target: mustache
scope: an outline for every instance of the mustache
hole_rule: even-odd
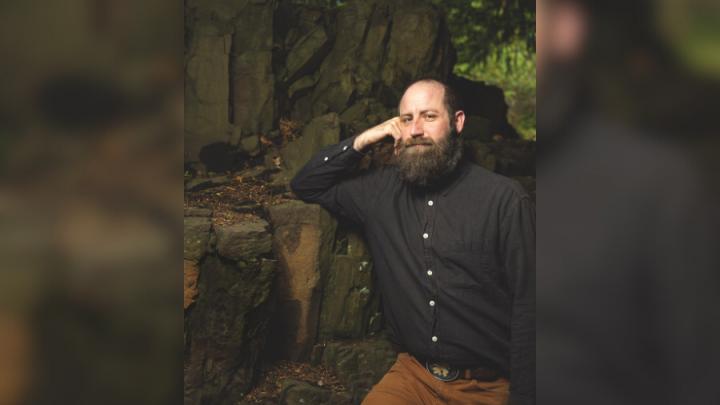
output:
[[[430,139],[411,139],[407,141],[404,144],[405,147],[417,145],[435,145],[435,142]]]

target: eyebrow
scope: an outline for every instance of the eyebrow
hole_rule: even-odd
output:
[[[434,109],[429,109],[420,111],[420,115],[430,112],[438,113],[438,110]],[[414,114],[410,113],[401,113],[400,116],[411,116]]]

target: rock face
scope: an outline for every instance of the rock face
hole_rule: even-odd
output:
[[[290,143],[283,149],[282,154],[285,170],[279,174],[278,179],[282,184],[288,184],[295,175],[307,162],[319,150],[326,146],[338,143],[340,140],[340,120],[337,114],[331,113],[313,119],[303,130],[300,138]]]
[[[320,328],[320,338],[336,337],[343,338],[361,338],[365,333],[370,314],[367,309],[371,302],[374,295],[374,290],[372,283],[371,263],[367,259],[348,256],[335,256],[333,265],[330,272],[323,297]]]
[[[185,161],[200,161],[202,149],[207,146],[221,144],[231,147],[239,147],[238,133],[248,136],[269,130],[274,126],[276,99],[274,95],[275,81],[272,66],[274,12],[278,1],[220,0],[209,2],[190,0],[186,3],[185,90]]]
[[[199,274],[199,270],[198,266],[195,262],[188,260],[184,260],[184,268],[183,272],[184,278],[184,302],[183,306],[185,310],[194,302],[198,294],[197,285],[197,281]]]
[[[271,252],[272,246],[272,239],[269,230],[269,224],[263,220],[258,218],[236,224],[218,227],[216,228],[217,242],[217,251],[223,257],[236,260],[243,260],[249,258],[255,258],[261,255]]]
[[[276,102],[274,96],[275,77],[273,73],[272,66],[274,11],[277,5],[277,1],[246,1],[238,3],[246,3],[239,10],[234,21],[234,28],[231,54],[230,85],[231,96],[230,103],[230,108],[232,112],[231,123],[248,135],[269,131],[274,125]]]
[[[336,254],[325,280],[320,319],[319,336],[322,342],[329,339],[346,338],[356,339],[364,337],[371,332],[375,331],[370,324],[371,319],[379,313],[379,295],[375,290],[372,274],[372,262],[363,239],[358,230],[350,230],[344,239],[346,245],[345,254]]]
[[[351,397],[345,393],[334,393],[328,389],[312,385],[306,382],[290,379],[286,379],[281,383],[282,391],[280,401],[280,405],[304,405],[308,404],[319,405],[352,405]]]
[[[208,243],[210,239],[210,234],[211,222],[210,218],[204,217],[184,217],[184,258],[188,260],[197,261],[204,255],[208,248]]]
[[[322,114],[326,111],[341,112],[352,104],[355,99],[366,97],[375,98],[392,106],[396,104],[403,87],[411,80],[426,75],[449,76],[453,62],[450,39],[443,17],[439,18],[439,11],[428,3],[415,1],[350,1],[338,13],[335,43],[319,69],[320,79],[309,99],[312,105],[312,115]],[[305,119],[310,117],[299,114],[298,118]],[[412,48],[405,45],[412,42]],[[406,30],[411,25],[414,30]]]
[[[272,292],[276,273],[276,261],[263,257],[271,255],[271,236],[267,223],[259,219],[236,225],[211,228],[209,217],[187,217],[185,221],[186,245],[184,268],[185,290],[185,346],[184,369],[185,404],[224,403],[236,403],[250,389],[259,356],[266,340],[268,320],[273,308]],[[191,214],[200,211],[190,209]],[[217,240],[217,248],[212,244]]]
[[[347,136],[393,115],[405,85],[421,77],[437,77],[454,83],[467,103],[468,114],[485,118],[482,135],[498,133],[514,139],[517,135],[507,121],[507,109],[501,89],[451,75],[455,58],[444,16],[436,6],[421,0],[347,0],[341,8],[331,9],[306,5],[291,1],[216,0],[211,2],[189,0],[186,9],[186,87],[185,92],[186,162],[200,162],[219,171],[230,170],[242,160],[261,153],[255,140],[258,135],[267,135],[278,129],[280,118],[289,118],[304,124],[328,113],[347,114],[353,124],[343,136]]]
[[[194,34],[186,51],[185,94],[185,160],[193,161],[197,160],[200,149],[205,145],[223,140],[229,124],[228,103],[230,90],[227,84],[229,80],[229,58],[231,43],[231,36],[227,33],[213,25],[197,25],[194,30]]]
[[[320,357],[321,363],[335,372],[338,377],[349,390],[354,404],[360,404],[374,384],[378,382],[395,362],[397,355],[388,341],[382,338],[375,338],[359,341],[335,341],[326,344]]]
[[[270,215],[274,230],[273,240],[275,252],[279,261],[278,296],[278,309],[273,320],[271,342],[274,356],[296,360],[306,359],[309,354],[316,338],[322,289],[323,271],[329,267],[336,226],[336,222],[327,212],[317,205],[310,205],[297,201],[270,207]]]

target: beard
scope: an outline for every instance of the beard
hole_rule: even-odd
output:
[[[416,186],[429,186],[452,172],[458,164],[462,156],[463,148],[461,139],[453,127],[447,136],[437,142],[430,139],[411,139],[399,146],[398,154],[395,160],[402,180]]]

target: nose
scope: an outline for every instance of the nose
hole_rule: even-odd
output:
[[[422,125],[420,119],[414,119],[411,125],[410,131],[410,135],[412,138],[416,138],[422,136],[424,133]]]

